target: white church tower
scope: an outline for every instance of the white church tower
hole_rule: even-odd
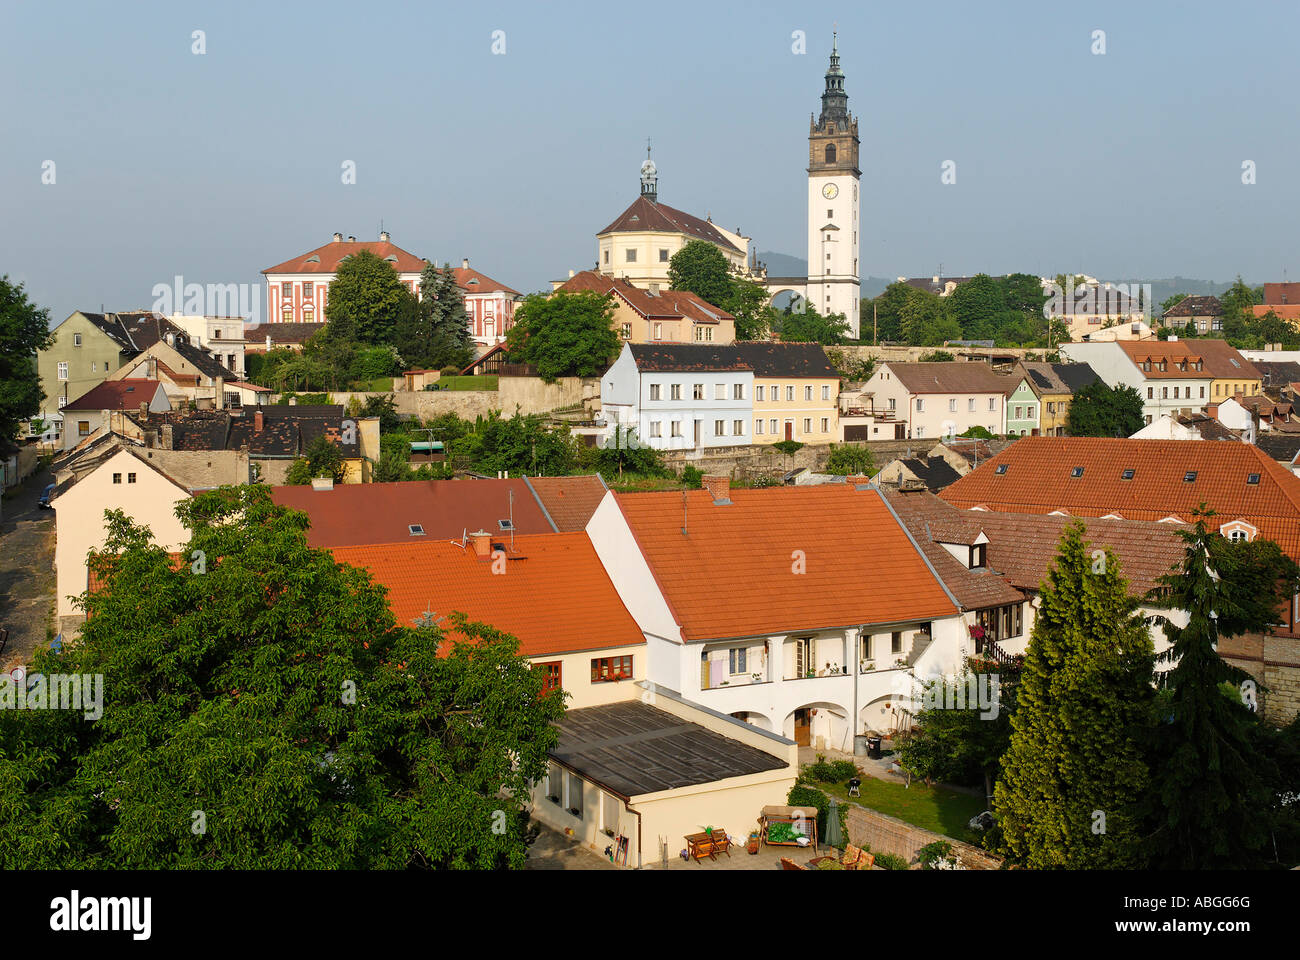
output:
[[[843,73],[840,69],[836,35],[827,72],[820,116],[810,122],[808,182],[808,267],[807,290],[808,303],[821,314],[843,313],[849,324],[849,336],[856,340],[859,335],[860,305],[859,251],[860,247],[859,149],[858,122],[848,112]]]

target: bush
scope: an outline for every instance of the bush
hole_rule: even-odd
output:
[[[917,853],[917,858],[923,869],[929,870],[936,869],[942,869],[941,863],[955,860],[951,843],[944,841],[936,841],[922,847]]]
[[[859,774],[857,765],[851,761],[841,760],[827,762],[823,754],[817,754],[817,762],[806,766],[802,772],[801,779],[810,780],[826,783],[841,783]]]
[[[830,799],[826,794],[814,787],[796,783],[787,796],[787,805],[794,807],[814,808],[818,811],[817,822],[818,838],[819,842],[825,839],[830,805]],[[841,831],[846,836],[846,827],[847,805],[841,804],[838,809]]]
[[[868,475],[874,471],[874,459],[869,447],[847,444],[832,444],[825,469],[826,473],[838,476],[844,476],[860,474]]]
[[[903,858],[899,856],[891,854],[876,854],[874,865],[882,868],[886,870],[909,870],[909,863]]]
[[[704,474],[702,470],[692,465],[687,464],[682,471],[681,478],[684,485],[689,488],[698,489],[702,487],[702,482]]]
[[[440,374],[443,376],[456,376],[460,374],[460,369],[454,366],[448,366],[441,369]]]

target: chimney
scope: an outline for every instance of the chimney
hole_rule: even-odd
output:
[[[255,411],[254,418],[254,432],[259,434],[263,431],[264,425],[264,415],[262,410],[259,408]]]
[[[333,242],[341,242],[343,239],[343,235],[339,232],[335,232],[333,235]]]
[[[214,397],[214,409],[221,410],[225,408],[224,393],[224,386],[225,382],[224,377],[219,376],[215,378]]]
[[[156,357],[150,357],[148,361],[148,379],[157,379],[157,361]]]
[[[854,474],[846,476],[846,483],[854,485],[867,485],[870,481],[870,477],[864,474]]]
[[[729,504],[730,475],[707,475],[702,478],[703,485],[710,495],[715,504]]]
[[[312,489],[315,491],[332,491],[334,482],[332,477],[318,477],[312,479]]]
[[[1219,403],[1211,403],[1206,405],[1205,410],[1208,417],[1218,420],[1218,411]]]
[[[468,258],[463,258],[462,263],[462,269],[469,269],[469,262]]]
[[[569,269],[568,274],[569,278],[573,278],[575,276],[575,272],[573,269]]]
[[[348,238],[348,242],[353,243],[351,242],[356,242],[356,237],[350,235]]]
[[[380,242],[390,242],[390,234],[385,231],[380,231],[379,238]]]
[[[149,406],[147,401],[142,401],[139,406],[139,412],[142,418],[147,417],[148,413],[148,406]]]
[[[174,428],[173,424],[169,422],[165,422],[161,428],[161,448],[167,450],[172,450],[174,442]]]
[[[476,556],[483,558],[488,557],[491,553],[490,534],[483,530],[473,532],[470,536]]]
[[[268,332],[265,339],[266,350],[270,351],[272,347],[271,344],[271,336]]]

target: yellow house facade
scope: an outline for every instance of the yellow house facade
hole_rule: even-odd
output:
[[[830,377],[760,376],[756,373],[754,383],[754,422],[752,438],[754,444],[769,444],[788,439],[808,444],[821,444],[840,441],[839,408],[838,402],[839,376]]]

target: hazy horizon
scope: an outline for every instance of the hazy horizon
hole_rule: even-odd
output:
[[[1173,278],[1280,280],[1290,264],[1286,240],[1300,187],[1286,171],[1298,137],[1286,108],[1299,71],[1289,47],[1300,13],[1281,4],[1091,4],[1076,10],[1009,2],[991,9],[950,3],[900,8],[831,5],[817,15],[796,4],[502,5],[497,9],[394,5],[378,17],[335,2],[267,7],[192,7],[148,2],[126,5],[17,6],[8,11],[0,61],[5,97],[0,172],[0,267],[58,322],[74,310],[148,308],[156,283],[263,284],[260,270],[327,242],[334,232],[375,240],[382,222],[396,245],[438,262],[461,260],[526,293],[595,262],[595,233],[637,197],[637,170],[652,137],[662,201],[751,235],[760,250],[805,256],[807,124],[818,105],[835,20],[846,87],[862,140],[862,276],[869,277],[1027,273],[1083,272],[1107,279]],[[941,163],[956,162],[956,183],[940,183]],[[806,32],[806,54],[792,52],[795,30]],[[1255,163],[1255,184],[1242,183],[1242,162]],[[356,163],[356,183],[340,182],[346,161]],[[193,31],[204,30],[204,54],[193,54]],[[1096,30],[1105,30],[1105,55],[1094,55]],[[54,161],[55,183],[42,183],[47,161]]]

